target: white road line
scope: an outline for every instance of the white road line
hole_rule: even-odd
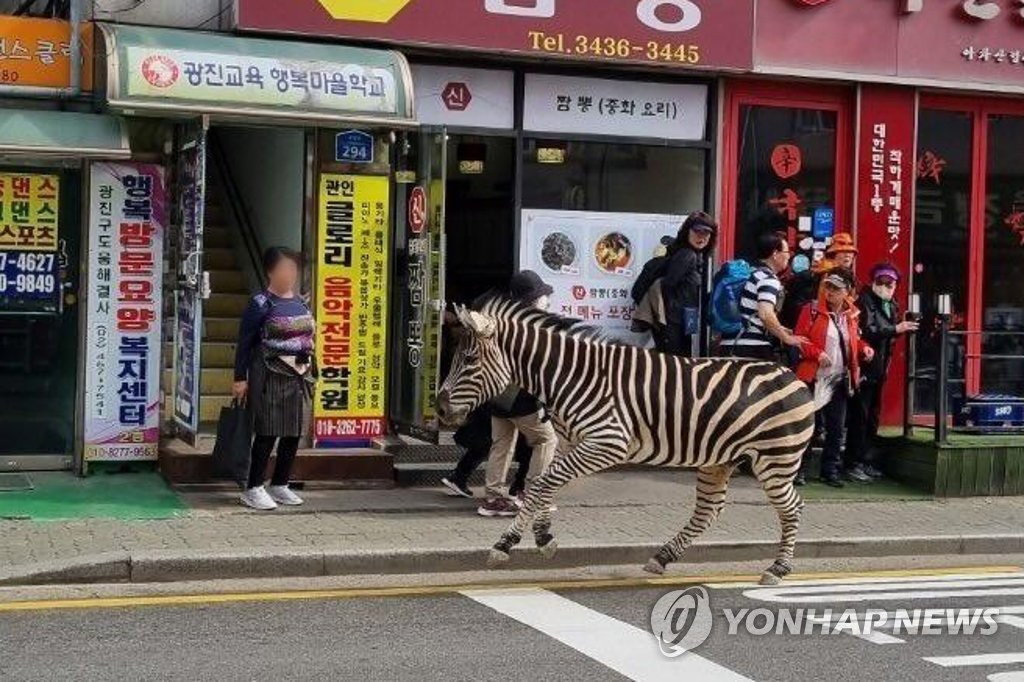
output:
[[[990,682],[1024,682],[1024,671],[1011,671],[1013,672],[996,673],[988,676],[987,680]]]
[[[1002,615],[1002,614],[995,617],[995,621],[1000,624],[1005,624],[1018,629],[1024,629],[1024,618],[1014,615]]]
[[[651,633],[598,612],[546,590],[514,589],[461,591],[464,596],[533,628],[636,682],[676,682],[687,679],[714,682],[752,682],[748,678],[691,652],[674,659],[667,658],[660,653],[655,637]]]
[[[761,601],[796,603],[831,603],[878,600],[923,599],[950,597],[996,596],[1024,595],[1024,578],[1002,578],[953,581],[945,580],[933,580],[910,582],[849,583],[834,585],[792,586],[773,588],[761,588],[742,591],[744,597]]]
[[[1024,652],[1016,652],[1012,653],[1002,653],[939,657],[927,657],[923,660],[945,667],[983,666],[1004,665],[1024,663]]]
[[[924,581],[935,582],[955,582],[998,579],[1015,579],[1024,580],[1024,570],[1015,572],[993,573],[952,574],[932,576],[878,576],[823,578],[804,580],[797,577],[788,579],[781,587],[771,589],[798,589],[811,586],[842,585],[857,585],[879,583],[912,583]],[[757,587],[757,582],[728,582],[720,583],[710,582],[705,584],[706,587],[715,589],[744,588]]]

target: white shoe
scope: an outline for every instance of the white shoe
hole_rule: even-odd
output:
[[[256,510],[267,511],[276,509],[277,505],[272,497],[268,493],[264,486],[257,487],[246,490],[242,493],[240,498],[242,503],[247,506]]]
[[[271,499],[279,504],[287,506],[298,506],[304,504],[304,500],[296,494],[286,485],[280,486],[270,486],[266,489]]]

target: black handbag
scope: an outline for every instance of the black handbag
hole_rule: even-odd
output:
[[[251,459],[252,421],[248,410],[235,400],[230,405],[221,409],[217,430],[217,435],[212,457],[213,473],[216,478],[231,480],[243,486],[247,483]]]

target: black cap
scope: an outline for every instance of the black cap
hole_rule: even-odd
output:
[[[537,273],[531,270],[524,270],[515,274],[511,279],[509,288],[512,298],[520,302],[527,303],[531,303],[542,296],[550,296],[554,291],[552,287],[544,282]]]

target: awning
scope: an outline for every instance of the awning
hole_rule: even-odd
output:
[[[117,117],[97,114],[38,110],[0,110],[0,154],[23,154],[35,156],[125,159],[132,156],[124,121]]]
[[[135,26],[100,24],[106,58],[106,92],[110,108],[127,114],[148,113],[199,115],[238,120],[275,120],[315,124],[354,123],[414,126],[411,70],[400,52],[322,44],[247,38],[221,34]]]

